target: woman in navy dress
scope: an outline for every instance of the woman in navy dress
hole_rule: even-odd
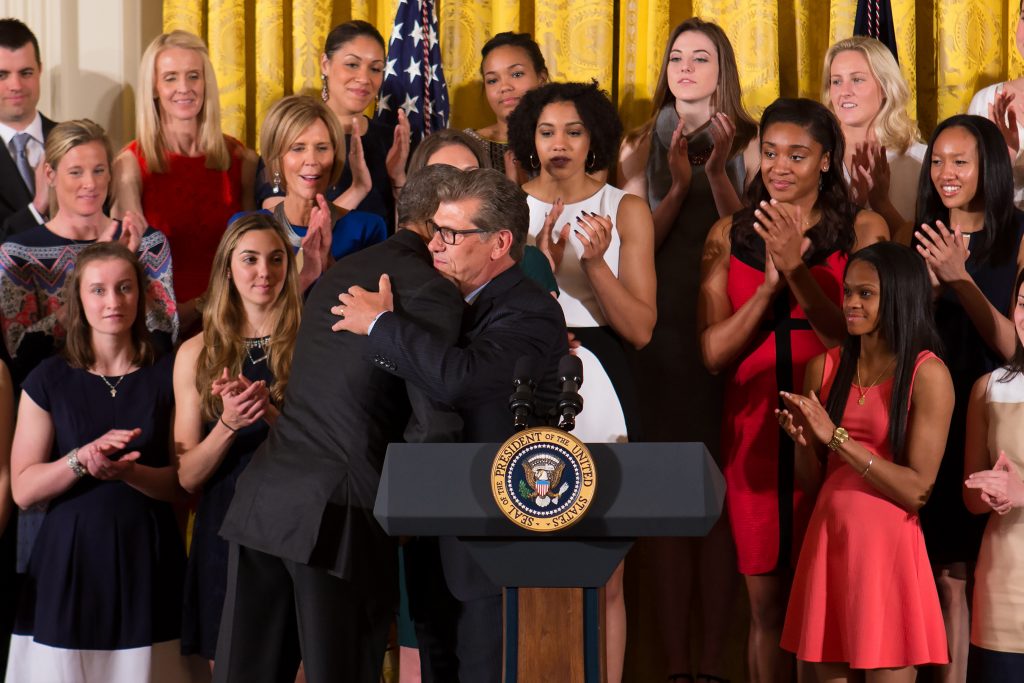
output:
[[[180,591],[185,557],[170,502],[182,498],[168,450],[173,402],[170,359],[155,360],[146,327],[142,269],[134,255],[121,244],[106,242],[87,247],[80,255],[66,289],[67,336],[63,354],[42,361],[24,381],[12,453],[12,485],[14,498],[19,507],[48,506],[28,567],[26,585],[11,641],[7,681],[14,683],[73,681],[84,683],[194,681],[188,662],[180,656]]]
[[[937,127],[928,146],[919,185],[915,234],[916,247],[925,259],[938,286],[934,318],[945,350],[940,354],[952,375],[956,400],[945,453],[930,499],[920,513],[929,557],[936,576],[949,642],[951,661],[942,680],[965,680],[969,643],[969,609],[967,581],[979,550],[986,519],[972,515],[963,504],[963,470],[967,406],[973,385],[978,378],[1001,367],[1014,353],[1016,336],[1010,314],[1015,276],[1024,262],[1021,246],[1024,233],[1024,213],[1014,208],[1012,172],[1004,140],[996,125],[981,116],[963,115],[948,118]]]
[[[228,545],[217,534],[234,493],[236,481],[277,416],[286,385],[301,308],[293,252],[280,225],[265,212],[241,216],[229,225],[216,252],[203,315],[203,332],[186,341],[177,354],[174,369],[175,420],[174,438],[178,454],[178,481],[188,492],[202,493],[195,519],[186,575],[182,643],[183,652],[213,660],[226,588]]]

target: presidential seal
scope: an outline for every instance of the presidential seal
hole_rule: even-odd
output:
[[[504,515],[515,524],[530,531],[547,532],[567,528],[582,518],[592,502],[596,484],[596,472],[592,456],[585,444],[569,433],[549,426],[520,431],[503,444],[495,457],[491,471],[491,487],[494,498]]]

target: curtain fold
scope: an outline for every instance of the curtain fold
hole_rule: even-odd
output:
[[[745,106],[756,116],[780,94],[818,98],[822,61],[829,44],[851,33],[858,0],[599,0],[437,0],[445,72],[451,94],[453,127],[480,127],[494,120],[485,100],[479,73],[481,47],[492,34],[507,30],[531,32],[541,46],[554,80],[595,80],[615,99],[627,130],[646,120],[668,34],[672,26],[694,14],[721,24],[731,38],[737,55]],[[163,0],[165,30],[182,29],[198,34],[208,41],[219,81],[225,130],[254,146],[265,111],[278,97],[296,92],[320,90],[318,60],[327,31],[339,22],[355,18],[372,22],[388,41],[398,0]],[[964,110],[979,87],[1024,74],[1024,64],[1015,44],[1018,0],[891,0],[901,68],[911,88],[910,112],[926,134],[941,119]]]

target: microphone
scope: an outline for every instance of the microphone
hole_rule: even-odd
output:
[[[557,413],[560,418],[559,428],[568,431],[574,430],[576,417],[583,409],[583,399],[578,392],[583,382],[583,371],[582,362],[577,356],[570,354],[562,358],[559,364],[558,373],[561,386],[561,392],[558,397]]]
[[[509,408],[514,417],[514,428],[518,431],[527,427],[528,420],[534,409],[534,393],[536,386],[535,377],[537,368],[536,358],[529,356],[522,356],[515,365],[513,382],[514,390],[509,399]]]

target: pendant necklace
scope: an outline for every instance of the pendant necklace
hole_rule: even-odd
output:
[[[271,336],[267,335],[262,337],[254,338],[245,338],[244,343],[245,351],[250,363],[254,365],[267,360]]]
[[[861,381],[859,357],[857,363],[857,390],[859,394],[858,405],[864,405],[866,401],[866,395],[878,382],[881,378],[895,362],[896,358],[894,357],[890,362],[876,378],[871,384],[866,387],[865,388]]]
[[[100,374],[99,376],[103,382],[107,385],[109,391],[112,398],[116,397],[117,389],[120,384],[124,379],[126,375],[123,375],[118,378],[116,382],[112,384],[104,375]]]

